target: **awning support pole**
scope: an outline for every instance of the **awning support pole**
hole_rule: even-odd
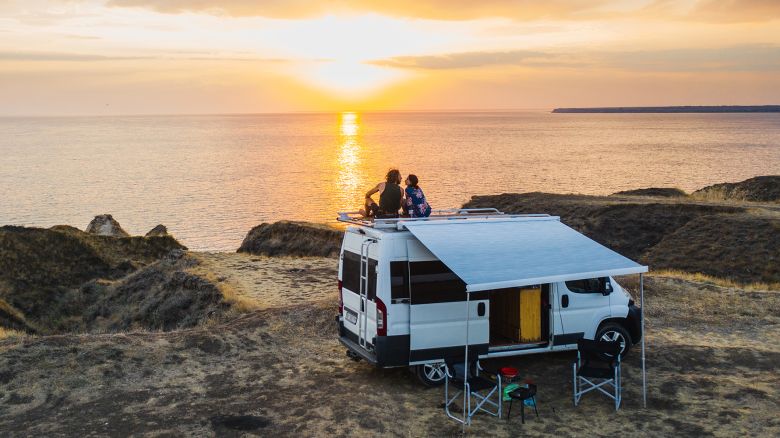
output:
[[[470,371],[468,359],[469,353],[469,336],[470,314],[470,294],[467,290],[466,295],[467,296],[466,303],[466,330],[464,368],[464,391],[463,389],[464,397],[463,405],[464,415],[464,421],[462,427],[462,432],[465,433],[465,428],[467,421],[470,425],[470,420],[467,405],[470,395],[467,390],[467,383]]]
[[[644,310],[645,306],[644,301],[644,274],[640,273],[640,309],[641,331],[642,346],[641,350],[642,372],[643,398],[643,407],[647,408],[647,390],[646,377],[645,354],[645,341],[646,339]]]

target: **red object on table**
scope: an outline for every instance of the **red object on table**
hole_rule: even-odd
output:
[[[506,378],[511,379],[515,378],[519,374],[519,370],[513,367],[503,367],[499,370],[501,374],[501,375]]]

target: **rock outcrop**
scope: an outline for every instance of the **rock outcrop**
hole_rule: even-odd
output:
[[[96,217],[90,222],[85,231],[88,233],[102,236],[123,237],[129,237],[129,234],[123,230],[119,223],[109,214],[97,215]]]
[[[653,187],[647,188],[621,191],[613,193],[612,195],[621,196],[635,196],[658,197],[687,197],[688,195],[682,190],[678,188],[660,188]]]
[[[330,226],[303,222],[281,221],[273,223],[264,223],[251,229],[236,252],[242,252],[259,255],[278,256],[316,256],[320,257],[337,256],[340,250],[343,232]]]
[[[159,224],[153,228],[148,232],[145,235],[145,237],[162,236],[167,236],[168,234],[167,228],[163,225]]]
[[[760,202],[780,202],[780,175],[771,175],[769,176],[759,176],[735,183],[724,183],[708,186],[693,192],[692,196],[697,198],[713,200],[726,200]]]

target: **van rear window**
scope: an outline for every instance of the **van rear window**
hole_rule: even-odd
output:
[[[356,293],[360,294],[360,255],[349,251],[344,251],[342,262],[342,287]],[[368,261],[368,277],[367,298],[372,301],[376,295],[376,289],[377,277],[376,273],[377,261],[369,258]]]

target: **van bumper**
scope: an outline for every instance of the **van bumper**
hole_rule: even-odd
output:
[[[344,327],[342,320],[337,316],[338,324],[339,341],[350,351],[351,351],[370,363],[376,365],[377,363],[376,355],[372,352],[360,346],[359,339],[357,335]],[[370,343],[366,345],[371,345]]]
[[[375,345],[368,343],[369,346],[374,347],[372,352],[360,346],[358,336],[343,327],[343,323],[339,321],[339,340],[345,347],[373,365],[384,368],[408,366],[409,360],[409,335],[395,336],[380,336],[373,339]]]
[[[347,337],[343,336],[339,336],[339,340],[346,348],[359,356],[368,362],[374,365],[377,365],[377,361],[375,356]]]
[[[642,337],[641,318],[641,309],[634,304],[630,304],[629,306],[627,318],[626,319],[629,331],[632,338],[632,343],[636,344],[640,341]]]

